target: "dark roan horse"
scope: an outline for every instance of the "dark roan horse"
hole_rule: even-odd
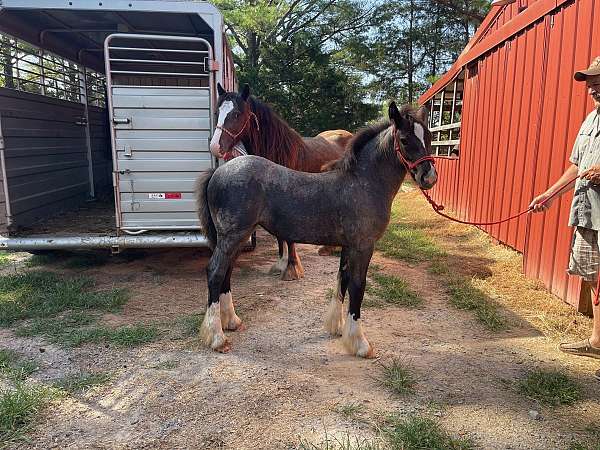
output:
[[[197,198],[200,221],[214,251],[207,266],[208,307],[199,331],[202,342],[216,351],[226,352],[232,347],[223,330],[238,330],[242,323],[233,306],[230,280],[234,262],[240,249],[257,226],[261,226],[274,235],[287,241],[312,244],[342,246],[337,285],[337,294],[332,299],[325,320],[326,328],[332,336],[342,335],[344,344],[350,353],[362,357],[373,357],[373,349],[363,333],[360,318],[368,266],[376,243],[386,229],[390,218],[392,202],[408,171],[421,188],[430,189],[438,179],[430,154],[431,135],[426,126],[426,110],[415,111],[405,106],[400,112],[393,102],[389,108],[389,120],[364,129],[354,137],[342,159],[327,173],[306,173],[295,171],[256,156],[244,156],[231,161],[212,172],[202,174],[197,183]],[[346,291],[350,298],[347,316],[342,310]]]
[[[346,143],[353,134],[344,130],[332,130],[324,132],[313,138],[303,138],[282,119],[268,106],[250,95],[250,87],[246,84],[240,93],[225,91],[218,83],[217,87],[219,95],[217,105],[219,113],[215,132],[211,141],[210,148],[214,156],[228,160],[245,153],[264,157],[276,163],[295,170],[306,172],[320,172],[323,166],[342,157]],[[272,267],[271,272],[280,272],[282,280],[295,280],[304,276],[304,270],[294,244],[278,239],[279,251],[279,261]],[[243,148],[238,145],[241,141]]]

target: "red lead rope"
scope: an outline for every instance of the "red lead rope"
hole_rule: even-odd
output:
[[[486,222],[477,222],[465,221],[454,218],[442,212],[444,210],[444,206],[439,204],[433,200],[430,196],[424,189],[420,188],[420,190],[434,211],[439,215],[454,222],[468,225],[483,226],[497,225],[514,219],[533,211],[533,207],[529,207],[525,210],[506,218],[494,221]],[[426,161],[435,162],[434,157],[427,156],[419,159],[412,163],[405,158],[401,150],[401,146],[397,139],[396,134],[394,129],[394,134],[396,147],[396,151],[403,163],[409,171],[415,168],[420,163]],[[600,305],[600,276],[597,276],[597,283],[593,304],[596,306]],[[550,200],[559,194],[561,191],[560,189],[542,202],[541,205],[543,205]],[[567,185],[576,180],[580,176],[575,176]]]
[[[472,222],[460,220],[441,212],[445,206],[437,204],[421,187],[420,189],[424,196],[437,214],[452,221],[463,224],[481,226],[495,225],[506,222],[531,212],[533,211],[533,207],[530,207],[514,215],[500,220],[488,222]],[[593,301],[594,306],[600,306],[600,276],[597,275],[597,280],[596,289]],[[542,205],[560,193],[560,190],[543,201],[541,204]],[[578,178],[578,176],[569,181],[570,183]]]

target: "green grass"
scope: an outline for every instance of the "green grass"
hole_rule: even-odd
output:
[[[415,292],[410,289],[405,281],[397,277],[376,272],[372,272],[370,276],[374,283],[367,286],[367,292],[372,295],[384,301],[389,304],[408,307],[415,307],[419,306],[423,303],[423,299]]]
[[[139,324],[113,328],[95,325],[98,317],[76,312],[60,317],[36,319],[27,325],[21,326],[15,330],[15,334],[22,337],[42,336],[50,342],[65,347],[76,347],[88,343],[97,343],[106,342],[118,347],[135,347],[155,340],[160,333],[157,327],[152,325]]]
[[[10,254],[5,251],[1,251],[3,252],[0,252],[0,267],[2,267],[10,264],[11,260]]]
[[[104,384],[111,380],[112,374],[105,372],[97,372],[95,373],[84,373],[63,378],[55,382],[54,386],[61,390],[72,394],[84,392],[92,387]]]
[[[63,252],[57,252],[51,251],[47,253],[35,254],[25,261],[25,266],[30,267],[38,267],[43,266],[54,265],[64,261],[67,255]]]
[[[461,278],[455,278],[447,281],[447,289],[450,296],[450,303],[458,309],[470,311],[474,313],[476,318],[488,329],[492,331],[500,331],[508,328],[507,321],[500,313],[496,304],[490,301],[482,291],[472,286],[468,280]]]
[[[141,324],[122,327],[115,329],[105,329],[106,331],[105,339],[114,345],[120,347],[135,347],[156,340],[160,333],[156,326]]]
[[[571,443],[567,449],[570,450],[600,450],[600,442],[588,444],[583,443],[576,441],[578,442],[575,442]]]
[[[205,315],[200,313],[198,314],[191,314],[181,317],[176,320],[177,327],[179,328],[181,334],[181,338],[185,338],[197,335],[200,326],[204,316]]]
[[[57,396],[56,392],[48,387],[36,385],[27,385],[19,381],[14,388],[0,389],[0,448],[7,446],[12,442],[19,439],[26,430],[36,416],[49,402]]]
[[[0,349],[0,374],[14,380],[25,380],[30,375],[39,369],[38,365],[35,361],[21,358],[16,352],[5,349]]]
[[[180,365],[179,361],[173,360],[167,360],[169,361],[165,361],[161,362],[154,366],[152,366],[152,368],[160,370],[171,370],[176,368]]]
[[[18,320],[36,318],[50,317],[67,310],[90,309],[97,309],[105,311],[116,311],[128,300],[125,290],[114,289],[106,291],[94,291],[94,281],[86,277],[64,278],[54,273],[35,271],[0,277],[0,326],[9,326]]]
[[[451,270],[446,261],[442,258],[430,261],[428,269],[429,272],[435,275],[442,275],[447,276],[451,274]]]
[[[414,387],[416,384],[416,380],[411,369],[404,364],[398,359],[393,359],[387,364],[381,364],[382,368],[382,374],[380,379],[378,380],[382,386],[386,387],[396,394],[401,395],[405,395],[414,392]]]
[[[566,375],[558,371],[547,371],[538,369],[528,373],[526,377],[518,383],[517,387],[519,392],[544,404],[553,406],[564,405],[570,405],[580,400],[582,396],[580,386]]]
[[[382,445],[382,442],[378,439],[369,439],[356,436],[351,436],[348,432],[345,435],[337,437],[330,437],[326,435],[324,441],[317,444],[312,443],[304,439],[301,439],[298,448],[300,450],[383,450],[389,448]]]
[[[337,405],[333,410],[348,420],[354,419],[364,411],[364,405],[361,403],[355,402],[346,403]]]
[[[435,245],[432,239],[427,236],[423,231],[413,228],[413,226],[401,223],[390,223],[386,231],[380,240],[376,243],[376,249],[382,252],[385,256],[402,260],[413,263],[427,261],[443,256],[445,252]]]
[[[462,438],[453,438],[436,422],[429,418],[417,416],[411,416],[405,419],[391,418],[390,425],[384,432],[388,442],[387,449],[400,450],[468,450],[475,448],[473,444],[470,440]]]

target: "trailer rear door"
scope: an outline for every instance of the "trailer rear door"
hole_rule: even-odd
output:
[[[212,48],[206,40],[198,38],[123,34],[108,36],[105,45],[105,55],[109,104],[111,113],[117,226],[124,231],[183,229],[198,229],[199,225],[193,195],[193,186],[198,174],[212,168],[214,163],[209,148],[212,126],[212,106],[213,78],[211,70]]]

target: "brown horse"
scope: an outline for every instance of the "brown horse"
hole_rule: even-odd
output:
[[[332,143],[336,144],[340,147],[345,149],[348,143],[352,138],[353,134],[348,131],[339,129],[337,130],[329,130],[319,133],[316,137],[321,137]]]
[[[212,154],[227,161],[243,154],[249,154],[263,157],[283,166],[299,171],[316,173],[321,172],[323,167],[340,158],[344,152],[345,145],[353,135],[346,130],[333,130],[324,132],[313,138],[303,138],[294,130],[267,105],[250,96],[250,88],[246,84],[240,93],[226,91],[218,84],[219,97],[217,104],[219,114],[215,132],[210,144]],[[279,261],[272,267],[271,272],[281,272],[282,280],[295,280],[303,277],[304,271],[293,242],[287,242],[287,259],[286,255],[286,243],[278,238],[279,252]]]

